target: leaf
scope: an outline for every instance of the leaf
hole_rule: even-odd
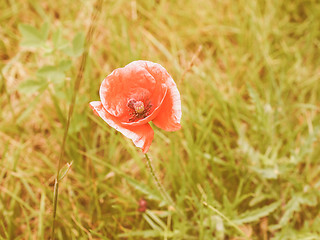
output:
[[[66,40],[62,38],[62,34],[60,29],[57,30],[57,31],[52,34],[52,39],[54,47],[54,48],[59,49],[59,50],[64,48],[67,47],[68,43],[68,41],[66,41]]]
[[[301,204],[311,206],[309,207],[313,207],[316,206],[318,202],[317,201],[317,196],[318,192],[310,192],[307,194],[302,194],[301,201],[300,199]]]
[[[74,37],[73,42],[73,52],[74,56],[80,56],[83,52],[84,50],[85,38],[83,33],[79,33]]]
[[[148,215],[144,214],[143,213],[143,217],[152,229],[156,230],[160,232],[162,231],[160,230],[164,230],[160,228]]]
[[[66,175],[70,169],[73,163],[73,161],[69,162],[71,163],[68,163],[61,168],[59,172],[58,178],[58,182],[62,180]]]
[[[65,78],[65,73],[61,70],[60,70],[58,66],[52,66],[48,65],[43,67],[38,70],[37,74],[39,77],[43,77],[49,81],[53,82],[54,83],[61,83]]]
[[[138,237],[142,237],[146,239],[149,239],[158,237],[162,237],[166,234],[167,238],[173,238],[178,236],[180,232],[178,230],[165,232],[166,231],[150,230],[146,230],[144,231],[131,231],[126,233],[122,233],[117,235],[119,238]]]
[[[233,220],[234,223],[239,225],[245,223],[253,222],[258,220],[263,217],[267,216],[274,211],[279,207],[281,202],[279,201],[277,201],[267,206],[257,209],[251,211],[247,211],[244,213],[240,215],[238,219]]]
[[[39,47],[43,46],[48,36],[49,27],[47,23],[45,23],[41,28],[40,30],[39,30],[32,26],[27,24],[19,24],[18,28],[21,34],[22,34],[22,39],[23,37],[21,44],[22,46],[31,47]]]
[[[85,41],[84,34],[82,33],[78,33],[74,38],[72,42],[72,46],[71,47],[69,46],[63,48],[62,51],[66,54],[71,57],[77,57],[81,55],[83,53],[84,49],[84,45]]]
[[[69,60],[65,60],[61,61],[58,65],[58,67],[61,71],[65,71],[64,72],[70,69],[72,65],[72,62]]]
[[[42,89],[39,90],[39,94],[31,101],[28,103],[28,107],[21,113],[16,121],[17,124],[21,124],[33,111],[37,104],[39,102],[44,91],[43,87]]]
[[[41,35],[43,40],[46,41],[48,37],[49,33],[49,26],[48,22],[45,22],[42,26],[40,30]]]
[[[82,129],[88,126],[88,120],[85,114],[75,113],[71,121],[71,122],[69,130],[70,134],[80,132],[81,130]]]
[[[287,203],[285,212],[284,213],[279,223],[280,226],[284,226],[285,224],[289,222],[295,212],[299,212],[301,209],[301,205],[315,206],[317,203],[317,198],[315,195],[311,194],[296,194],[298,195],[294,195],[291,200]]]
[[[268,179],[277,179],[280,172],[279,171],[277,167],[277,166],[272,167],[274,168],[264,168],[264,169],[256,167],[250,167],[250,169],[251,169],[255,172],[260,176],[263,178]]]
[[[145,185],[138,182],[132,179],[128,178],[126,178],[129,184],[133,186],[137,191],[139,191],[144,194],[148,196],[148,199],[151,199],[161,201],[161,199],[155,192],[150,189]]]
[[[0,59],[5,59],[9,58],[7,49],[5,44],[3,40],[1,38],[0,40]]]
[[[47,87],[47,82],[45,81],[38,80],[34,80],[30,79],[30,80],[23,81],[19,86],[18,88],[19,92],[23,94],[30,95],[39,91],[39,90],[44,88]]]
[[[165,223],[161,220],[159,216],[152,211],[148,210],[146,210],[147,215],[153,220],[153,222],[157,223],[162,229],[166,229],[167,228]]]
[[[279,223],[280,226],[282,226],[288,222],[291,218],[294,212],[296,212],[300,210],[300,197],[298,196],[294,196],[288,203],[286,206],[286,210],[281,219]]]

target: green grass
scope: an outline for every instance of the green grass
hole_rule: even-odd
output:
[[[177,1],[113,1],[105,0],[96,24],[83,77],[81,81],[64,151],[62,167],[72,162],[72,166],[60,183],[56,222],[56,239],[244,239],[304,239],[320,239],[320,163],[320,2],[313,0],[281,1],[221,1],[215,0]],[[49,239],[52,228],[53,188],[68,112],[83,51],[84,37],[89,28],[95,1],[36,1],[9,0],[0,2],[0,105],[0,239]],[[176,81],[182,98],[182,130],[169,133],[154,127],[155,135],[149,154],[159,178],[176,207],[169,206],[154,183],[144,156],[130,141],[108,126],[90,111],[88,102],[99,99],[98,90],[102,80],[114,69],[138,59],[154,61],[164,66]],[[148,210],[143,213],[138,211],[138,202],[142,197],[148,201]]]

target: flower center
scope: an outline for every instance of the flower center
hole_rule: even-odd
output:
[[[138,101],[134,103],[133,102],[133,107],[136,113],[140,114],[144,112],[145,108],[144,107],[144,103],[142,101]]]
[[[152,107],[152,105],[150,101],[147,103],[146,104],[144,99],[144,101],[138,101],[134,99],[130,99],[127,104],[127,106],[130,108],[129,113],[130,111],[129,115],[131,116],[128,121],[131,122],[142,119],[146,118],[150,114]]]

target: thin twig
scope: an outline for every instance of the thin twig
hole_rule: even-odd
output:
[[[103,0],[97,0],[96,5],[91,17],[91,21],[89,29],[86,36],[84,51],[81,58],[81,62],[80,66],[75,82],[73,90],[72,97],[68,113],[66,126],[65,126],[63,138],[61,145],[59,158],[57,167],[57,171],[55,181],[54,191],[53,214],[52,230],[51,235],[51,239],[53,240],[55,235],[55,222],[57,206],[58,199],[59,179],[59,173],[64,155],[65,151],[65,145],[67,137],[71,119],[73,113],[76,100],[77,93],[80,85],[80,83],[83,77],[83,73],[85,68],[91,40],[95,27],[95,23],[100,13]]]

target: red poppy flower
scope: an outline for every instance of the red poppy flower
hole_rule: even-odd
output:
[[[141,148],[145,154],[148,150],[153,140],[154,132],[148,122],[152,121],[157,127],[167,131],[175,131],[181,128],[180,122],[181,116],[181,102],[179,92],[174,81],[167,71],[159,64],[148,61],[141,60],[132,62],[124,67],[115,70],[105,78],[100,87],[100,101],[91,102],[90,105],[94,112],[103,119],[106,123],[132,140],[137,147]]]

